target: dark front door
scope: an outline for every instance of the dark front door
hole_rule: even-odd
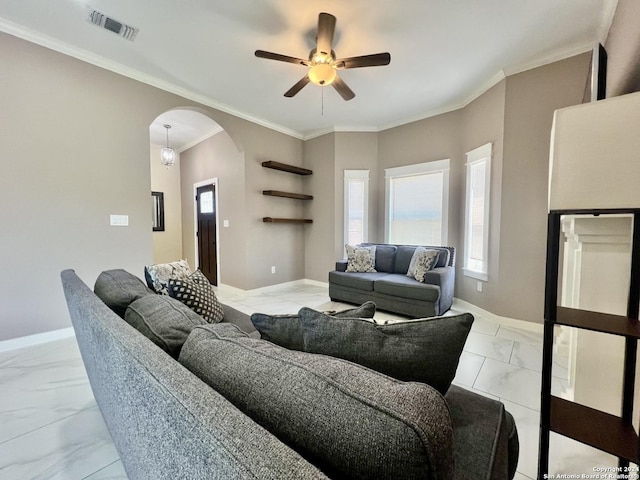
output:
[[[197,207],[198,267],[209,280],[212,284],[217,285],[217,267],[216,244],[216,222],[217,210],[215,190],[214,184],[197,188],[196,202]]]

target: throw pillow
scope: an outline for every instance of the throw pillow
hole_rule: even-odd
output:
[[[332,356],[355,362],[403,381],[416,381],[428,384],[445,394],[455,375],[459,359],[474,319],[469,313],[452,316],[436,317],[403,321],[380,325],[363,320],[356,320],[345,322],[304,307],[299,313],[304,340],[304,351]]]
[[[214,287],[210,284],[196,283],[188,278],[182,279],[172,279],[168,280],[168,292],[169,296],[180,301],[204,318],[208,323],[219,323],[224,317],[224,313],[222,305],[218,300],[215,294]]]
[[[426,272],[434,268],[437,262],[439,254],[438,250],[427,249],[423,247],[417,247],[415,250],[410,262],[410,264],[406,275],[414,278],[418,281],[424,283]]]
[[[144,268],[145,274],[145,278],[149,287],[159,294],[167,295],[168,293],[167,285],[170,278],[179,279],[185,278],[192,274],[192,272],[186,260],[178,260],[180,261],[162,264],[148,265]]]
[[[375,266],[376,248],[375,246],[360,247],[348,245],[346,245],[347,257],[347,265],[346,272],[356,272],[367,273],[376,272]]]
[[[187,277],[187,278],[195,283],[203,285],[211,285],[210,281],[209,280],[200,269],[197,269],[197,270]]]
[[[164,296],[154,294],[139,299],[130,304],[125,313],[124,320],[131,325],[174,358],[178,358],[183,345],[193,328],[207,323],[203,318],[177,300]]]
[[[259,313],[255,313],[251,316],[251,320],[256,329],[260,332],[260,338],[289,349],[303,351],[304,345],[303,332],[298,314],[284,315],[271,315]],[[326,314],[339,318],[373,318],[376,311],[376,305],[372,302],[366,302],[359,307],[348,309],[338,312],[332,312]]]
[[[127,307],[133,302],[139,298],[149,295],[154,295],[153,291],[145,286],[143,282],[137,277],[122,269],[111,270],[103,271],[96,280],[94,287],[94,292],[108,307],[122,318],[124,317]]]
[[[450,415],[445,401],[438,392],[424,384],[401,382],[353,363],[334,358],[285,349],[264,340],[234,336],[230,338],[218,330],[223,324],[196,327],[183,347],[179,362],[231,402],[240,410],[305,457],[331,478],[356,479],[376,478],[411,479],[450,479],[454,477],[453,434]]]

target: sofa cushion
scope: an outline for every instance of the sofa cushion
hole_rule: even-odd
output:
[[[440,248],[436,248],[440,253],[434,268],[445,267],[449,266],[451,259],[452,252],[454,251],[452,247],[444,247]],[[432,248],[434,247],[426,247],[428,248]]]
[[[338,359],[289,350],[263,340],[235,337],[230,339],[217,330],[219,324],[194,328],[179,357],[182,364],[232,402],[242,411],[297,451],[331,478],[445,479],[453,479],[452,432],[448,408],[438,392],[424,384],[400,382],[355,364]]]
[[[406,275],[413,278],[418,281],[424,283],[426,274],[428,271],[433,269],[437,262],[440,252],[432,249],[427,249],[423,247],[417,247],[414,252]]]
[[[374,290],[381,293],[398,297],[418,300],[423,301],[437,302],[440,295],[440,290],[439,286],[426,283],[422,283],[405,275],[399,274],[390,274],[374,282]]]
[[[376,245],[376,254],[375,269],[379,272],[386,272],[391,273],[394,271],[395,255],[397,250],[397,246],[393,245]]]
[[[303,333],[299,316],[297,314],[287,315],[272,315],[256,313],[251,316],[251,321],[256,328],[260,333],[260,338],[289,349],[302,351],[304,347]],[[335,317],[342,318],[350,317],[355,318],[373,318],[376,311],[376,305],[372,302],[366,302],[359,307],[343,310],[339,312],[331,312],[330,315]]]
[[[414,252],[417,247],[415,246],[403,245],[399,245],[396,253],[394,267],[394,273],[399,273],[406,274],[409,268],[412,257]]]
[[[185,278],[192,274],[192,272],[186,260],[179,260],[179,261],[162,264],[147,265],[144,269],[147,285],[157,293],[167,295],[168,293],[168,282],[170,278],[179,279]]]
[[[400,380],[422,382],[430,385],[444,394],[448,389],[455,375],[461,353],[474,319],[472,315],[467,313],[455,316],[437,317],[402,321],[380,325],[368,321],[355,319],[346,320],[333,318],[311,309],[304,308],[299,311],[304,338],[304,351],[332,356],[355,362],[391,376]]]
[[[169,296],[178,300],[200,315],[209,323],[219,323],[224,317],[224,312],[221,304],[217,299],[214,288],[208,281],[205,285],[199,278],[197,283],[191,280],[191,276],[183,279],[177,279],[171,278],[168,282],[168,292]]]
[[[194,327],[207,323],[204,319],[180,302],[167,296],[153,294],[139,299],[130,304],[124,316],[125,321],[135,328],[157,345],[176,359],[184,343]]]
[[[128,306],[137,299],[149,295],[155,295],[154,292],[145,286],[144,282],[137,277],[126,271],[121,269],[103,271],[96,280],[94,288],[94,293],[112,310],[123,319]]]
[[[452,385],[445,397],[451,413],[454,430],[455,479],[471,479],[480,478],[492,480],[505,479],[512,479],[515,475],[519,454],[519,441],[516,426],[512,415],[504,409],[504,405],[500,402]]]
[[[379,279],[385,277],[390,274],[384,272],[370,273],[342,272],[336,271],[331,271],[329,274],[329,282],[332,283],[365,291],[374,291],[374,282]]]
[[[346,245],[347,259],[347,265],[346,272],[352,272],[371,273],[376,272],[375,266],[376,254],[376,246],[361,247]]]

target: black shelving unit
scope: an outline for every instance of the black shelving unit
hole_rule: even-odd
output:
[[[638,319],[640,300],[640,209],[579,209],[575,210],[554,210],[549,213],[548,220],[543,353],[541,403],[540,436],[538,479],[543,480],[548,473],[550,432],[554,432],[573,439],[618,457],[620,468],[628,467],[630,463],[640,464],[639,437],[632,424],[636,367],[637,344],[640,337],[640,323]],[[613,315],[568,308],[558,306],[558,284],[561,224],[561,218],[565,215],[615,215],[628,214],[633,216],[633,224],[630,281],[626,316]],[[554,328],[557,324],[625,337],[624,367],[622,401],[622,413],[620,417],[551,395]]]

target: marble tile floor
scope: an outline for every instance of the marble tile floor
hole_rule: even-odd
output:
[[[67,338],[38,345],[0,353],[0,480],[58,479],[115,480],[127,477],[92,395],[74,338]],[[483,395],[501,400],[516,419],[520,440],[520,456],[516,480],[536,479],[537,463],[540,380],[542,341],[542,333],[496,322],[477,316],[461,357],[454,383]],[[247,313],[296,313],[302,306],[317,307],[322,310],[348,308],[346,304],[330,302],[326,287],[305,284],[279,286],[245,293],[234,290],[218,289],[218,296],[225,303]],[[560,436],[552,435],[551,473],[590,474],[596,466],[617,466],[615,458]],[[554,393],[560,396],[566,385],[566,368],[560,361],[554,368]],[[399,317],[379,311],[375,318],[393,320]],[[460,312],[454,307],[452,314]]]

